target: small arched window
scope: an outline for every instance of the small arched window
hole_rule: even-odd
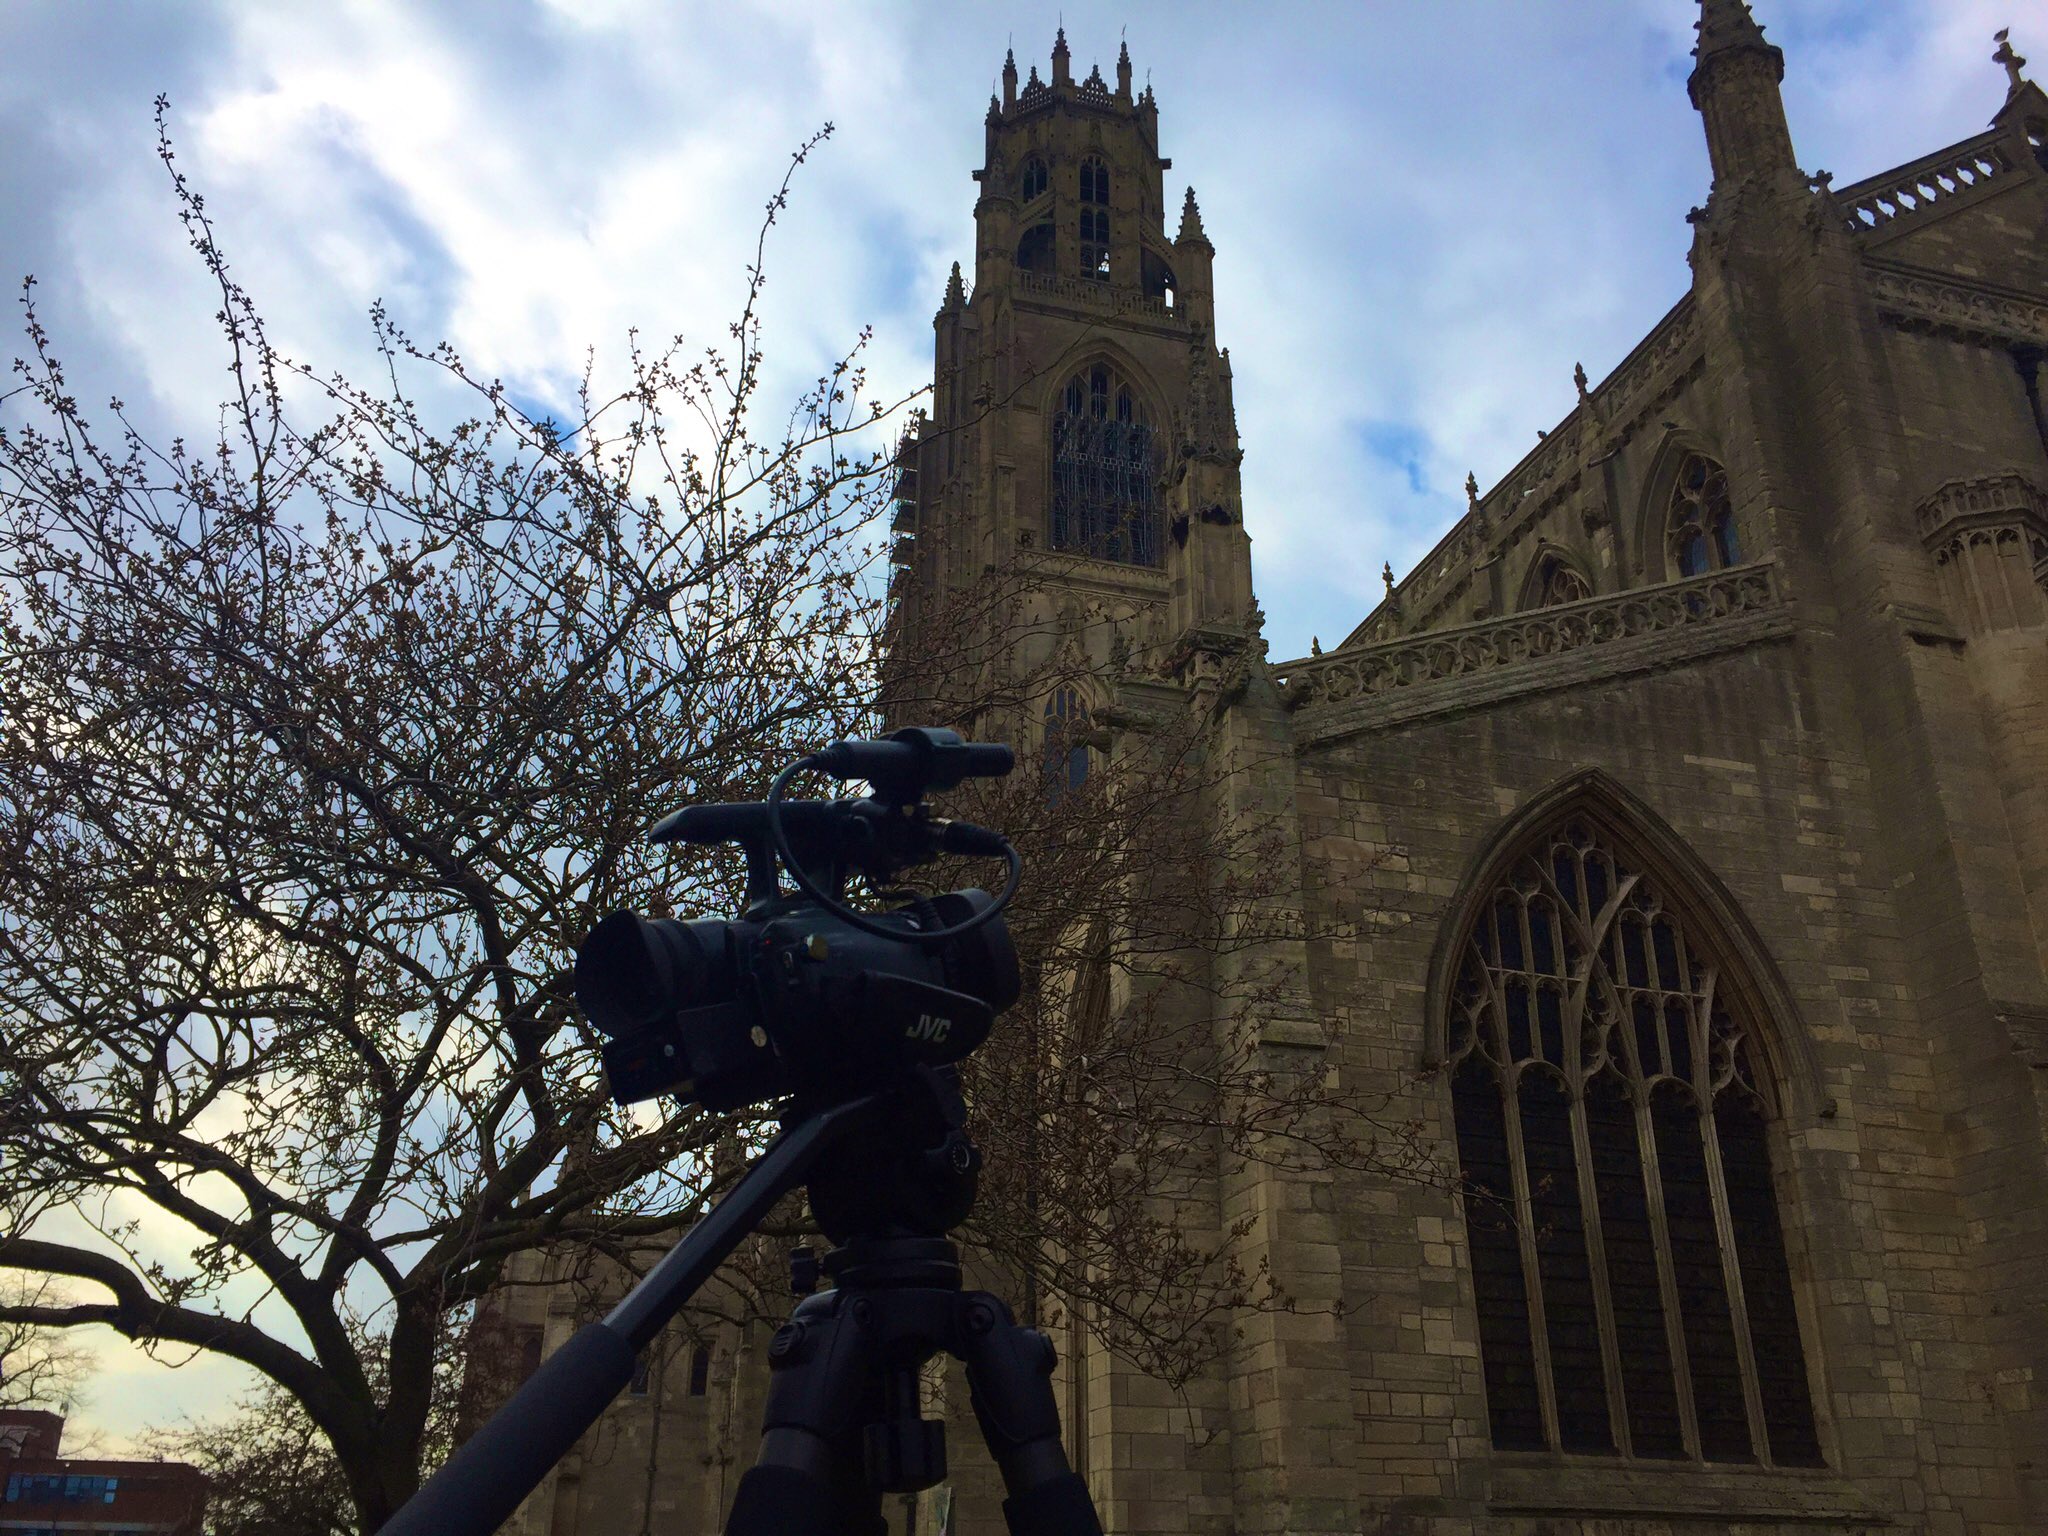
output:
[[[1050,547],[1127,564],[1159,564],[1157,435],[1131,385],[1106,363],[1095,363],[1072,376],[1062,392],[1054,415]]]
[[[1110,200],[1110,184],[1109,175],[1105,162],[1098,157],[1091,156],[1082,161],[1079,168],[1079,197],[1081,202],[1107,206]]]
[[[707,1396],[711,1353],[708,1345],[700,1342],[693,1347],[692,1351],[688,1385],[688,1394],[693,1397]]]
[[[1529,590],[1531,595],[1530,607],[1540,608],[1584,600],[1593,596],[1591,585],[1581,571],[1569,561],[1554,553],[1546,553],[1540,559]]]
[[[1044,770],[1049,802],[1057,805],[1067,793],[1079,789],[1086,780],[1089,768],[1088,746],[1081,738],[1089,723],[1086,707],[1078,690],[1068,684],[1055,690],[1044,708]]]
[[[1109,275],[1110,222],[1109,203],[1109,175],[1106,165],[1098,158],[1090,157],[1082,162],[1079,172],[1081,270],[1084,277],[1106,281]]]
[[[1143,252],[1141,262],[1142,287],[1147,296],[1161,300],[1169,310],[1175,307],[1178,284],[1170,266],[1160,255],[1148,249]]]
[[[2048,169],[2048,122],[2037,120],[2029,120],[2025,126],[2026,137],[2037,161],[2044,169]]]
[[[1028,204],[1046,191],[1049,179],[1047,167],[1042,159],[1035,155],[1026,160],[1021,174],[1019,186],[1020,201]]]
[[[1702,454],[1691,453],[1682,461],[1667,510],[1668,547],[1670,560],[1679,577],[1696,576],[1742,563],[1726,472],[1720,464]]]
[[[1055,231],[1053,223],[1045,222],[1034,226],[1026,231],[1018,244],[1015,261],[1020,270],[1038,273],[1052,273],[1055,265]]]
[[[1772,1083],[1762,1074],[1748,987],[1616,837],[1581,813],[1529,836],[1462,936],[1448,1004],[1448,1053],[1490,1425],[1496,1448],[1673,1460],[1820,1466],[1820,1454],[1769,1151]]]

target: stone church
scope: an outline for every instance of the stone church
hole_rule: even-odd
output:
[[[1288,985],[1251,1025],[1273,1060],[1400,1103],[1459,1171],[1464,1189],[1379,1187],[1347,1175],[1219,1166],[1206,1187],[1249,1222],[1248,1252],[1309,1307],[1250,1316],[1214,1377],[1175,1394],[1102,1349],[1061,1340],[1069,1444],[1111,1533],[1976,1532],[2048,1532],[2048,142],[2048,99],[2001,33],[1985,132],[1848,186],[1800,167],[1779,94],[1785,61],[1741,0],[1703,0],[1689,94],[1709,144],[1714,184],[1692,221],[1691,290],[1549,431],[1331,651],[1282,663],[1265,655],[1241,500],[1223,293],[1192,192],[1169,239],[1157,104],[1129,66],[1075,80],[1062,36],[1047,80],[1009,64],[987,118],[971,285],[957,267],[936,320],[936,389],[898,516],[902,602],[979,581],[1018,557],[1116,623],[1062,636],[1057,601],[1025,644],[1078,657],[1043,719],[1097,721],[1086,751],[1117,755],[1131,720],[1197,708],[1221,774],[1212,814],[1272,819],[1293,851],[1280,878],[1307,937],[1270,946]],[[694,1347],[606,1416],[613,1455],[569,1468],[527,1505],[523,1531],[710,1530],[753,1443],[761,1342],[732,1332]],[[964,1418],[952,1432],[956,1485],[893,1517],[922,1531],[1000,1531],[996,1490]]]

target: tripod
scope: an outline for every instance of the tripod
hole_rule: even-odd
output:
[[[726,1532],[736,1536],[884,1536],[881,1495],[930,1488],[946,1476],[943,1425],[919,1415],[919,1372],[942,1349],[966,1363],[976,1420],[1008,1489],[1003,1511],[1012,1536],[1101,1536],[1086,1485],[1067,1466],[1050,1379],[1055,1351],[1043,1334],[1016,1324],[1005,1304],[990,1294],[962,1290],[957,1250],[945,1234],[971,1210],[980,1158],[963,1128],[964,1110],[953,1068],[915,1067],[886,1090],[827,1107],[793,1106],[783,1129],[744,1178],[605,1318],[582,1329],[382,1528],[381,1536],[490,1536],[628,1382],[637,1356],[784,1193],[807,1182],[812,1212],[835,1247],[822,1264],[836,1288],[804,1299],[770,1345],[771,1378],[760,1458],[741,1480]],[[797,1262],[799,1291],[815,1279]]]
[[[1003,1301],[985,1292],[963,1291],[957,1249],[943,1234],[966,1216],[972,1202],[980,1156],[966,1135],[955,1074],[949,1069],[920,1071],[917,1092],[898,1102],[896,1117],[872,1117],[851,1133],[841,1155],[810,1182],[812,1213],[839,1245],[823,1262],[836,1288],[803,1301],[769,1346],[771,1378],[759,1460],[741,1479],[727,1536],[767,1536],[812,1531],[843,1536],[882,1536],[881,1495],[933,1487],[946,1476],[944,1426],[919,1417],[919,1372],[941,1350],[966,1363],[976,1421],[1010,1491],[1003,1512],[1015,1536],[1099,1536],[1101,1529],[1084,1484],[1067,1466],[1050,1380],[1055,1351],[1043,1333],[1017,1325]],[[797,1289],[808,1280],[798,1260]]]

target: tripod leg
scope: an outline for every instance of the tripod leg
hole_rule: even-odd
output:
[[[776,1335],[769,1348],[771,1375],[761,1448],[755,1466],[743,1475],[726,1526],[726,1536],[888,1536],[878,1493],[868,1485],[856,1436],[867,1415],[869,1308],[844,1306],[846,1295],[835,1290],[806,1300]]]
[[[880,1497],[856,1474],[848,1476],[843,1464],[837,1470],[806,1464],[800,1448],[773,1444],[778,1432],[772,1431],[764,1439],[760,1460],[742,1476],[725,1530],[727,1536],[888,1536],[887,1522],[880,1510]]]
[[[1061,1443],[1058,1413],[1050,1380],[1056,1357],[1051,1341],[1038,1330],[1019,1327],[1001,1300],[984,1293],[965,1293],[960,1299],[960,1335],[956,1351],[966,1364],[973,1406],[986,1444],[1001,1468],[1009,1495],[1002,1507],[1011,1536],[1101,1536],[1102,1529],[1084,1481],[1071,1471]]]

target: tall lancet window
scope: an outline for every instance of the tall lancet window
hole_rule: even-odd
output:
[[[1099,159],[1091,157],[1082,161],[1079,170],[1080,234],[1081,270],[1083,277],[1105,281],[1109,278],[1110,225],[1109,202],[1109,174],[1106,164]]]
[[[1159,564],[1157,440],[1146,410],[1129,383],[1106,363],[1096,363],[1073,375],[1062,392],[1054,418],[1050,543],[1056,549],[1127,564],[1152,566]]]
[[[1090,766],[1089,749],[1083,738],[1089,727],[1088,710],[1078,690],[1071,686],[1061,686],[1055,690],[1045,706],[1043,728],[1043,766],[1049,803],[1058,804],[1068,792],[1078,790],[1086,781]]]
[[[1464,933],[1447,1005],[1448,1051],[1492,1441],[1501,1450],[1791,1466],[1822,1464],[1768,1148],[1774,1086],[1763,1072],[1752,994],[1695,921],[1598,820],[1578,813],[1527,839]]]
[[[1680,577],[1697,576],[1742,562],[1726,473],[1723,467],[1705,455],[1688,454],[1680,466],[1668,508],[1668,546],[1673,566]]]

